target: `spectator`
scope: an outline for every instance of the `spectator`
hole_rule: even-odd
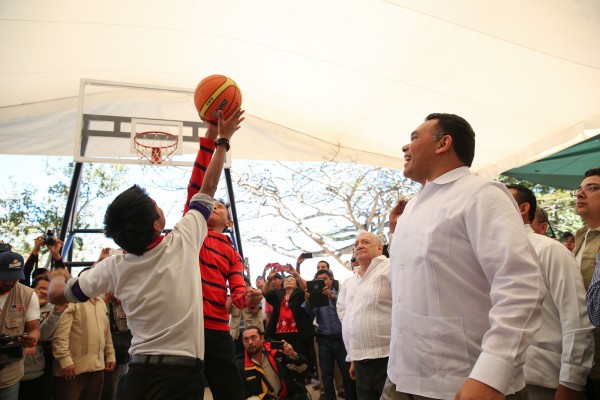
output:
[[[25,263],[24,270],[24,275],[19,282],[29,287],[33,279],[40,275],[44,274],[48,276],[48,269],[38,267],[39,261],[39,253],[42,247],[46,246],[50,253],[51,257],[51,267],[65,267],[61,254],[61,250],[63,246],[63,241],[54,237],[50,243],[46,243],[45,238],[41,236],[35,239],[33,248]]]
[[[340,369],[344,385],[344,398],[348,400],[352,400],[356,399],[352,380],[349,373],[350,365],[346,360],[347,355],[342,336],[342,326],[337,314],[336,305],[338,292],[333,288],[333,274],[328,269],[321,269],[316,274],[315,279],[324,281],[325,285],[323,289],[323,293],[328,299],[328,305],[319,307],[313,309],[310,305],[310,295],[308,290],[305,291],[306,303],[306,308],[311,318],[316,317],[317,325],[318,361],[320,366],[323,384],[323,394],[320,400],[337,400],[336,391],[334,385],[334,369],[336,361]]]
[[[30,399],[43,400],[47,400],[51,398],[52,392],[52,373],[53,359],[51,345],[51,340],[62,314],[67,307],[66,305],[54,305],[49,302],[48,297],[48,293],[49,279],[42,275],[33,280],[32,286],[38,298],[40,307],[40,316],[39,320],[40,328],[40,339],[32,352],[27,352],[25,356],[24,367],[24,375],[20,382],[19,395],[19,399],[26,400]]]
[[[1,251],[0,259],[0,333],[9,336],[23,335],[20,339],[22,347],[31,348],[36,346],[40,338],[39,323],[39,300],[33,289],[19,283],[19,279],[22,275],[24,263],[22,256],[10,251]],[[24,362],[22,358],[4,365],[0,372],[0,398],[4,400],[18,400],[19,382],[24,374]],[[9,249],[3,246],[2,250]]]
[[[238,367],[245,385],[245,398],[251,400],[259,400],[294,399],[305,400],[307,395],[306,390],[303,384],[295,380],[290,372],[301,372],[307,369],[306,358],[300,353],[296,352],[291,344],[283,341],[281,349],[276,349],[272,347],[270,342],[265,342],[263,334],[257,326],[248,326],[243,334],[244,354],[238,358]]]
[[[121,304],[120,300],[115,297],[113,292],[108,292],[103,299],[106,304],[108,311],[108,317],[112,342],[115,353],[116,366],[114,370],[104,372],[104,382],[101,399],[104,400],[113,400],[116,396],[119,381],[128,372],[128,362],[130,358],[129,351],[131,345],[132,335],[127,323],[126,315]]]
[[[234,306],[232,301],[228,300],[227,305],[228,311],[231,315],[230,326],[231,330],[230,332],[235,344],[236,351],[236,355],[242,354],[244,349],[241,334],[243,334],[245,326],[256,326],[264,332],[263,314],[260,306],[251,307],[247,307],[243,309],[240,309]],[[244,279],[246,284],[246,288],[250,291],[252,287],[249,279],[245,275]]]
[[[374,233],[362,232],[357,235],[354,246],[354,255],[359,266],[352,277],[345,281],[337,303],[338,314],[342,320],[343,336],[348,356],[351,362],[350,374],[356,381],[357,398],[368,400],[378,400],[382,393],[387,376],[387,366],[389,358],[391,330],[392,308],[392,299],[390,279],[390,262],[388,258],[382,255],[383,247],[382,240]]]
[[[530,226],[535,233],[542,235],[546,235],[549,226],[550,226],[547,214],[541,207],[536,207],[535,218],[531,222]]]
[[[314,335],[311,321],[306,311],[302,306],[305,300],[304,291],[306,287],[306,283],[292,266],[287,266],[287,272],[292,275],[285,276],[282,289],[271,289],[270,286],[274,276],[279,273],[274,269],[270,273],[264,288],[267,302],[273,306],[273,312],[271,317],[265,334],[267,338],[271,339],[284,340],[289,343],[302,354],[308,354],[310,350],[310,344]]]
[[[575,246],[575,235],[571,232],[564,232],[562,236],[561,241],[566,248],[570,251],[572,252],[574,250]]]
[[[581,217],[586,224],[576,232],[574,253],[582,274],[584,285],[587,290],[591,290],[591,284],[594,273],[597,255],[600,253],[600,168],[593,168],[586,172],[579,188],[571,194],[576,198],[576,206],[575,211]],[[596,345],[595,349],[594,364],[588,377],[588,381],[586,387],[586,394],[589,399],[600,399],[600,329],[594,329],[594,338]],[[590,301],[590,297],[588,294],[588,305]]]
[[[52,349],[55,360],[54,371],[55,378],[54,385],[54,398],[63,399],[100,400],[104,379],[104,371],[113,371],[116,365],[115,355],[111,337],[106,305],[101,298],[91,298],[86,302],[69,305],[60,319],[52,340]],[[79,274],[87,273],[88,267]]]
[[[588,318],[585,300],[585,291],[579,269],[574,257],[565,247],[553,239],[534,233],[529,224],[534,217],[537,204],[535,196],[529,189],[521,185],[506,185],[519,205],[527,236],[538,256],[546,288],[546,292],[542,305],[542,324],[540,329],[536,332],[532,343],[526,351],[525,376],[529,400],[552,400],[556,398],[572,399],[580,397],[585,387],[588,374],[593,362],[594,347],[592,327]]]
[[[331,271],[331,270],[330,266],[328,262],[324,260],[321,260],[317,262],[316,269],[317,272],[324,269]],[[303,253],[297,258],[296,265],[296,269],[300,274],[300,269],[301,265],[305,260],[305,256],[309,255],[313,256],[312,255],[311,253]],[[338,293],[340,289],[339,281],[335,279],[333,281],[333,287]]]

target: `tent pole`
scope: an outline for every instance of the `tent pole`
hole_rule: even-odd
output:
[[[243,252],[242,247],[241,236],[238,222],[236,206],[235,205],[235,199],[233,190],[231,177],[231,173],[229,168],[224,168],[227,189],[234,225],[235,239],[237,247],[238,252],[243,260]]]

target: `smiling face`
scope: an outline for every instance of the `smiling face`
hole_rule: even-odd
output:
[[[423,123],[411,134],[410,143],[403,146],[404,158],[405,162],[404,167],[404,176],[416,182],[423,184],[432,176],[432,162],[436,154],[436,144],[437,120],[430,120]]]
[[[583,180],[580,186],[580,190],[576,191],[576,213],[581,216],[584,221],[593,229],[600,227],[600,176],[589,176]]]
[[[49,300],[48,299],[48,290],[49,282],[44,280],[39,280],[34,290],[38,297],[40,307],[41,307],[47,304]]]

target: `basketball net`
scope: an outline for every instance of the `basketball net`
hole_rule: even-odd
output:
[[[178,147],[178,136],[166,132],[154,131],[149,131],[138,133],[134,136],[134,146],[140,160],[149,162],[152,166],[167,163],[172,160],[172,155]]]

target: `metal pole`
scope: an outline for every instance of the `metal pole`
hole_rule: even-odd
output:
[[[78,195],[81,181],[82,163],[77,162],[74,167],[73,174],[63,220],[60,232],[59,239],[65,243],[65,244],[62,250],[62,254],[63,260],[66,260],[67,254],[73,254],[69,251],[73,241],[71,240],[65,241],[68,232],[71,232],[74,221]]]
[[[232,218],[234,223],[235,241],[236,241],[237,247],[238,252],[243,260],[243,252],[242,248],[241,235],[238,222],[236,206],[235,205],[235,201],[230,170],[229,168],[224,168],[228,196],[229,200],[232,214]]]

